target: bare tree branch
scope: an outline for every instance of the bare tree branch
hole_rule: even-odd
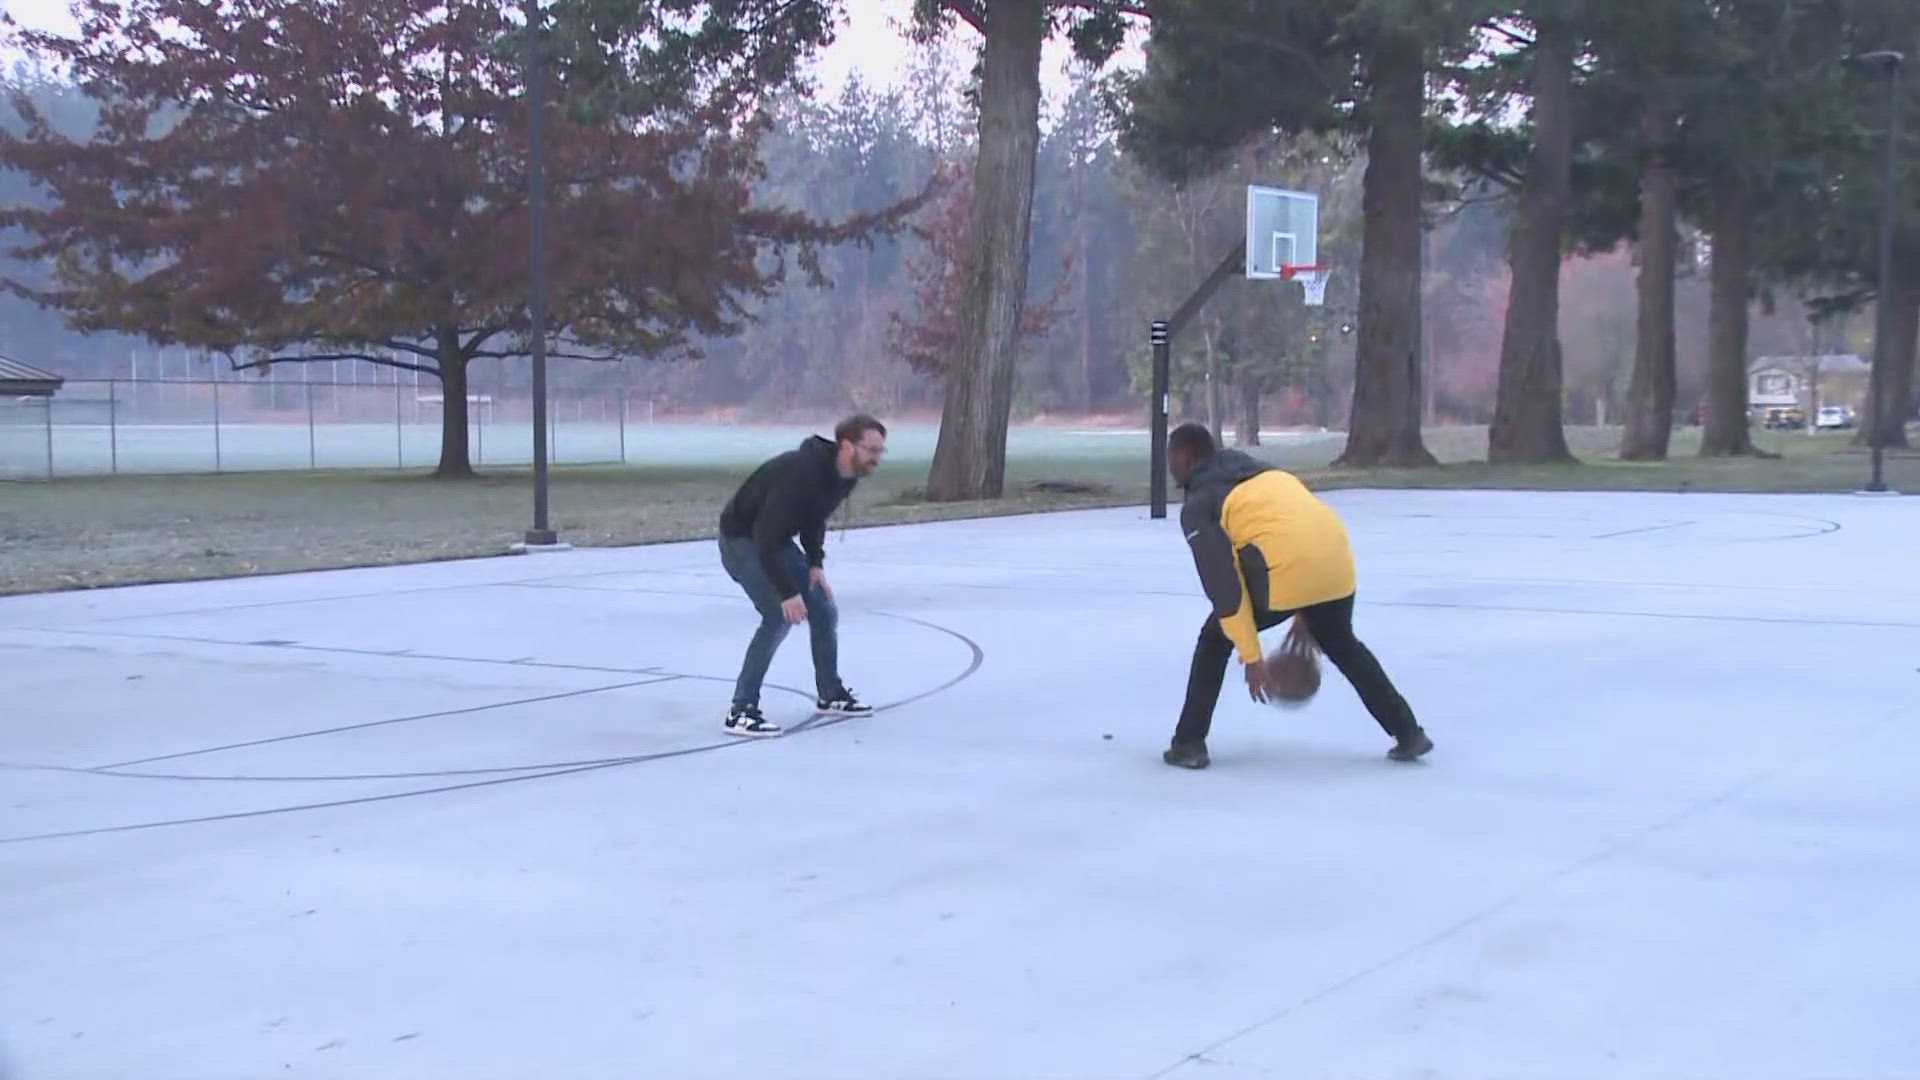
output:
[[[619,362],[621,357],[608,354],[593,354],[572,352],[562,348],[550,348],[545,352],[548,359],[567,359],[600,362]],[[527,352],[491,351],[476,351],[470,355],[470,359],[521,359],[527,356]]]
[[[954,14],[983,36],[986,32],[986,19],[983,3],[978,0],[941,0],[941,7]]]
[[[1507,189],[1492,199],[1482,201],[1491,201],[1511,194],[1525,183],[1525,172],[1524,167],[1494,166],[1485,173],[1485,178]]]
[[[482,357],[481,347],[498,335],[507,331],[510,327],[507,323],[497,322],[472,329],[470,338],[461,346],[461,354],[469,359]],[[562,332],[564,325],[558,319],[548,323],[551,334]],[[524,353],[517,355],[528,355]]]
[[[415,355],[432,359],[438,359],[437,350],[399,339],[389,339],[381,343],[383,346],[394,351],[406,352]]]
[[[1537,43],[1535,39],[1519,33],[1510,28],[1503,20],[1495,20],[1485,24],[1484,29],[1503,37],[1513,44],[1526,48],[1533,48]]]
[[[1111,3],[1100,0],[1056,0],[1056,6],[1060,8],[1084,11],[1112,11],[1121,14],[1143,19],[1150,18],[1150,13],[1144,4],[1134,3]]]
[[[332,260],[365,272],[373,276],[377,280],[389,282],[404,282],[418,285],[424,283],[418,278],[403,274],[390,267],[386,267],[340,251],[320,246],[302,245],[305,253],[315,258]]]
[[[1513,197],[1513,191],[1504,189],[1483,195],[1461,197],[1439,211],[1435,220],[1452,219],[1465,212],[1470,207],[1509,200]]]
[[[440,374],[437,368],[400,361],[367,353],[351,352],[293,356],[277,356],[244,363],[230,361],[230,370],[239,371],[254,369],[264,370],[276,364],[329,362],[343,360],[358,360],[402,370],[416,371],[436,376]]]
[[[797,0],[789,0],[778,8],[767,15],[754,25],[745,29],[747,36],[758,37],[773,28],[776,24],[784,23],[797,6]]]

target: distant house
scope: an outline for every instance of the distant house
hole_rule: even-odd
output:
[[[1822,406],[1844,406],[1857,412],[1865,408],[1871,364],[1854,354],[1824,354],[1811,356],[1780,356],[1759,358],[1749,366],[1749,406],[1756,418],[1763,419],[1776,410],[1799,410],[1803,416],[1810,416]]]
[[[0,355],[0,397],[53,397],[63,385],[65,380],[60,376],[41,370]]]

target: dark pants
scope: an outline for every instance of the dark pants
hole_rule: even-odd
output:
[[[765,675],[777,650],[790,629],[782,611],[780,594],[764,571],[751,538],[721,538],[720,545],[721,563],[731,578],[742,587],[762,619],[749,645],[737,682],[733,700],[736,705],[758,705]],[[837,607],[823,591],[809,583],[810,569],[799,547],[790,543],[779,552],[780,565],[791,580],[800,584],[807,611],[818,696],[824,701],[843,692],[837,668]]]
[[[1329,662],[1350,682],[1375,720],[1396,741],[1420,730],[1412,710],[1392,684],[1375,656],[1355,635],[1352,624],[1354,596],[1308,607],[1297,613]],[[1193,656],[1185,702],[1173,740],[1176,745],[1204,742],[1208,734],[1229,661],[1235,650],[1216,617],[1209,617],[1201,632]],[[1276,613],[1255,609],[1256,625],[1264,631],[1297,614],[1293,612]]]

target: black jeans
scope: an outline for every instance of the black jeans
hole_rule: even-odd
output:
[[[1398,741],[1421,730],[1410,707],[1400,695],[1371,651],[1355,636],[1352,621],[1355,599],[1350,595],[1342,599],[1308,607],[1296,613],[1255,610],[1256,625],[1264,631],[1298,614],[1329,662],[1352,684],[1366,707],[1385,732]],[[1203,742],[1208,735],[1229,660],[1235,650],[1216,617],[1209,617],[1201,632],[1193,656],[1185,703],[1172,741],[1177,745]]]

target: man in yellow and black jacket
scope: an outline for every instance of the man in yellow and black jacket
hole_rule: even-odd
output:
[[[1236,451],[1219,449],[1208,428],[1188,423],[1170,433],[1167,459],[1173,476],[1187,490],[1180,521],[1214,612],[1202,628],[1192,661],[1185,703],[1165,762],[1195,770],[1209,764],[1206,740],[1230,655],[1238,652],[1253,698],[1265,701],[1270,692],[1258,632],[1297,616],[1327,658],[1354,687],[1368,710],[1395,743],[1388,757],[1410,762],[1432,750],[1432,744],[1370,650],[1355,636],[1352,625],[1356,586],[1355,566],[1344,526],[1334,513],[1293,476]]]

